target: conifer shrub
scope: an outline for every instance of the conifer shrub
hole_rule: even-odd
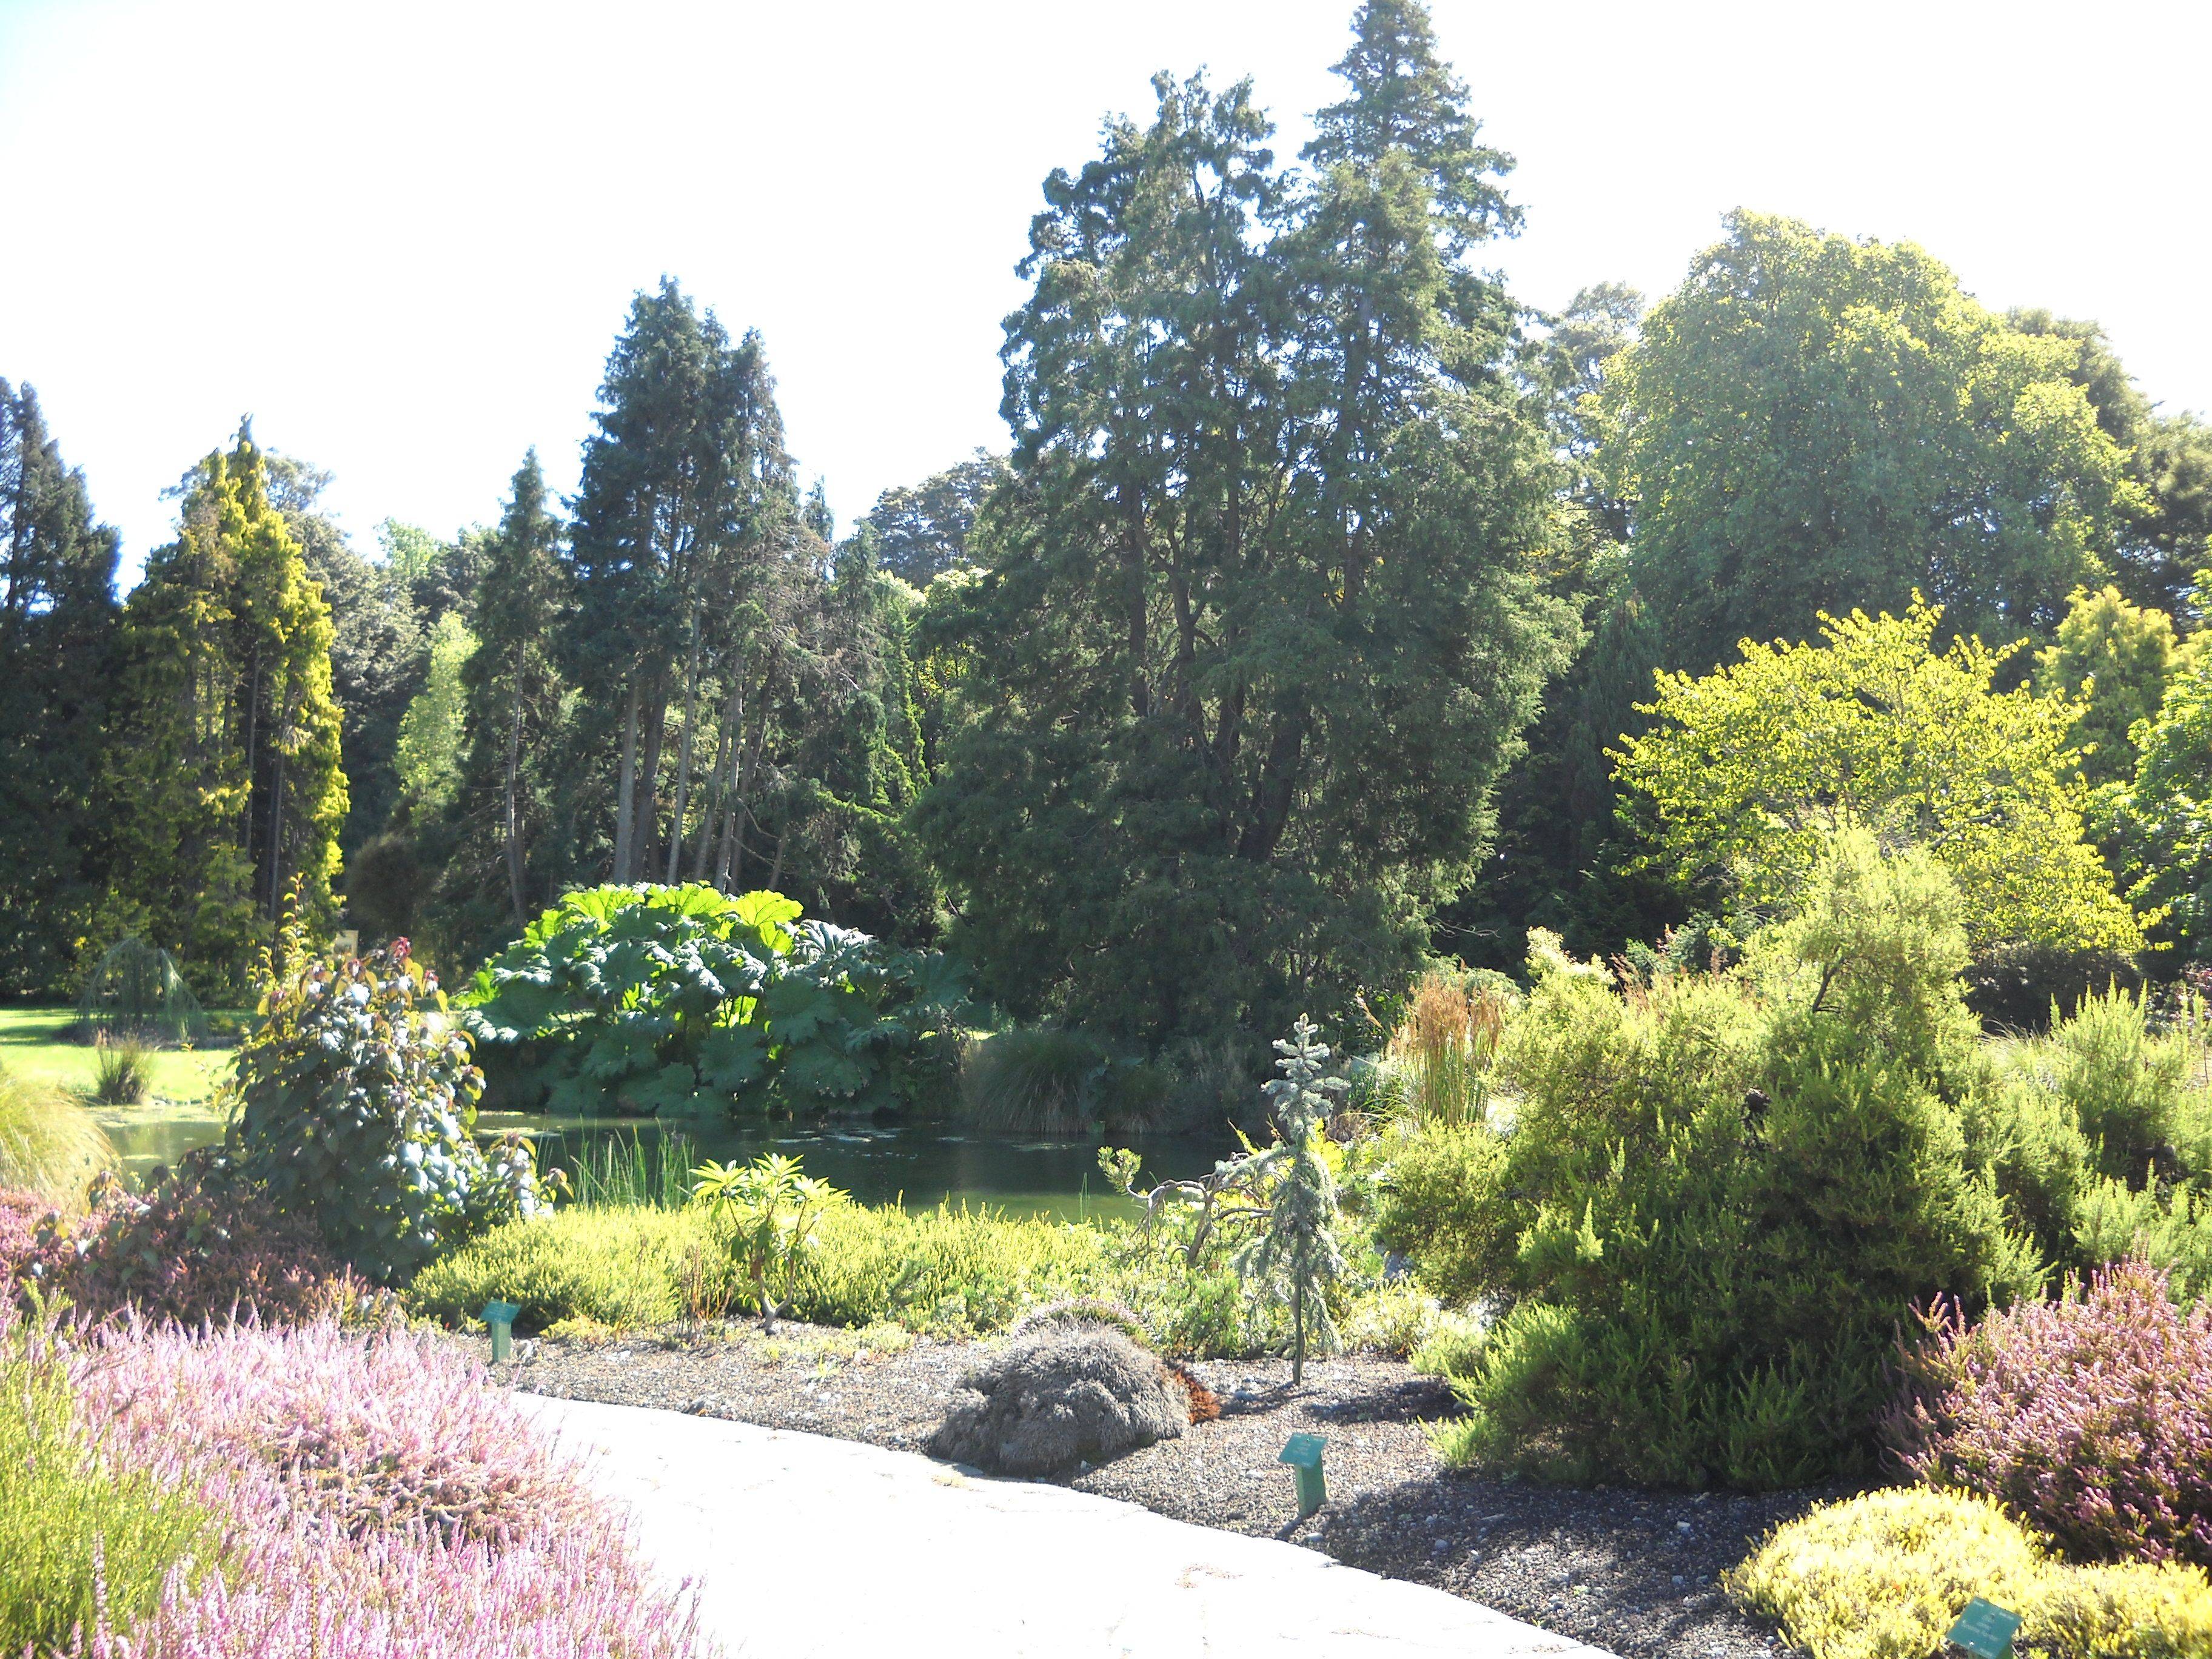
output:
[[[2212,1562],[2212,1305],[2177,1308],[2165,1273],[2138,1261],[2119,1263],[2069,1287],[2058,1301],[2028,1300],[1973,1322],[1954,1304],[1933,1314],[1928,1340],[1909,1359],[1911,1393],[1884,1427],[1905,1466],[1927,1480],[2003,1501],[2081,1559]]]
[[[1076,1322],[1051,1326],[1015,1339],[964,1375],[928,1448],[931,1455],[1018,1476],[1072,1471],[1079,1462],[1098,1462],[1183,1433],[1190,1422],[1193,1397],[1155,1356],[1108,1324]]]
[[[1983,1148],[1971,1142],[1978,1034],[1954,981],[1966,953],[1955,890],[1924,854],[1886,858],[1869,836],[1849,831],[1832,843],[1796,917],[1757,936],[1741,969],[1626,984],[1539,941],[1530,1004],[1509,1030],[1497,1069],[1518,1097],[1511,1133],[1468,1130],[1426,1154],[1401,1158],[1377,1231],[1450,1300],[1480,1291],[1511,1303],[1456,1385],[1468,1413],[1432,1431],[1445,1458],[1559,1479],[1790,1486],[1864,1468],[1872,1460],[1896,1331],[1915,1307],[1943,1294],[1974,1309],[2037,1289],[2043,1268],[2032,1246],[2011,1231]]]

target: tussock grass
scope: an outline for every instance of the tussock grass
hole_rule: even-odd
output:
[[[54,1091],[33,1087],[0,1073],[0,1188],[34,1192],[58,1209],[80,1213],[87,1206],[88,1187],[98,1175],[119,1171],[121,1160],[106,1133],[84,1109]]]

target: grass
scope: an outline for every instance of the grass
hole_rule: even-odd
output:
[[[74,1007],[0,1007],[0,1069],[26,1082],[90,1097],[97,1088],[99,1056],[94,1046],[72,1041],[67,1034],[77,1018]],[[148,1091],[155,1099],[176,1103],[205,1102],[228,1078],[232,1054],[228,1049],[158,1050],[149,1053],[146,1071]]]
[[[1189,1270],[1165,1252],[1141,1249],[1130,1223],[1060,1223],[961,1206],[913,1213],[895,1206],[842,1206],[823,1217],[817,1244],[794,1276],[785,1311],[793,1321],[861,1330],[889,1325],[922,1335],[959,1339],[1002,1331],[1035,1307],[1078,1296],[1118,1300],[1136,1312],[1155,1345],[1169,1352],[1206,1356],[1250,1354],[1267,1348],[1282,1334],[1273,1304],[1255,1304],[1232,1270],[1221,1264]],[[549,1217],[500,1225],[426,1267],[406,1293],[410,1312],[451,1326],[467,1327],[493,1299],[519,1304],[520,1329],[574,1333],[640,1330],[684,1320],[718,1319],[744,1305],[741,1284],[707,1215],[697,1208],[568,1206]]]
[[[0,1073],[0,1188],[34,1192],[50,1203],[66,1211],[85,1207],[88,1187],[96,1175],[119,1169],[120,1159],[107,1134],[84,1109],[49,1087],[36,1086]]]

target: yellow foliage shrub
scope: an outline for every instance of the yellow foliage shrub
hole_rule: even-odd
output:
[[[1816,1659],[1933,1659],[1948,1650],[1943,1638],[1967,1602],[1978,1595],[2025,1617],[2015,1648],[2024,1659],[2204,1659],[2212,1654],[2212,1583],[2200,1568],[2174,1565],[2070,1565],[2053,1560],[2042,1542],[1993,1503],[1978,1497],[1911,1487],[1878,1491],[1821,1506],[1777,1528],[1723,1583],[1740,1607],[1779,1623],[1786,1639]]]
[[[2045,1564],[2042,1550],[1998,1505],[1978,1497],[1908,1487],[1881,1490],[1821,1506],[1778,1528],[1723,1583],[1741,1607],[1778,1622],[1786,1638],[1820,1659],[1931,1659],[1964,1605],[1978,1595],[2007,1608],[2023,1609],[2035,1593]]]

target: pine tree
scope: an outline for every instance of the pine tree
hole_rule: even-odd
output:
[[[1327,1308],[1325,1288],[1346,1267],[1333,1228],[1338,1207],[1333,1176],[1323,1154],[1331,1097],[1347,1091],[1346,1079],[1323,1075],[1331,1048],[1318,1042],[1318,1027],[1301,1014],[1287,1039],[1276,1039],[1277,1066],[1285,1075],[1264,1085],[1281,1140],[1253,1160],[1253,1172],[1264,1178],[1269,1202],[1264,1231],[1239,1256],[1237,1266],[1244,1275],[1279,1285],[1291,1304],[1293,1319],[1292,1385],[1299,1384],[1310,1342],[1322,1354],[1335,1352],[1339,1338]]]
[[[348,797],[340,755],[339,714],[331,693],[331,621],[319,586],[307,575],[301,548],[270,499],[262,456],[244,426],[232,451],[210,454],[188,479],[178,541],[150,556],[144,580],[125,606],[119,714],[104,789],[118,846],[112,878],[118,897],[143,912],[159,944],[178,954],[200,988],[229,994],[241,987],[256,941],[273,927],[286,892],[297,881],[304,915],[327,921]]]
[[[16,391],[0,380],[0,993],[16,995],[70,994],[79,940],[91,930],[100,882],[91,795],[100,749],[118,614],[113,583],[119,541],[114,530],[94,523],[82,475],[64,463],[29,386]]]

